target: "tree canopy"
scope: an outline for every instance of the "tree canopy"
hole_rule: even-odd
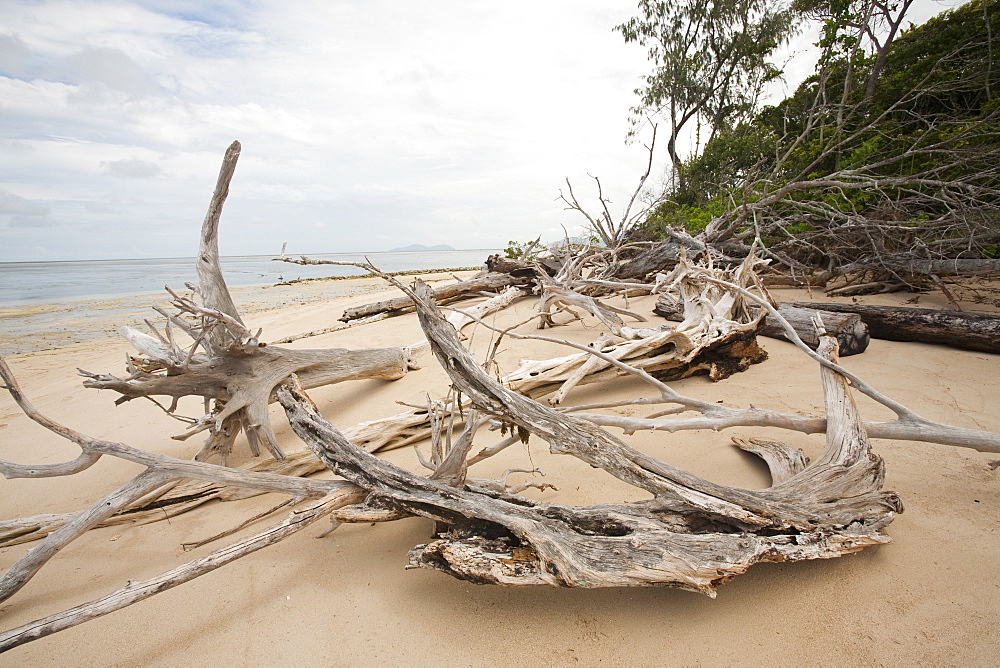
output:
[[[1000,257],[1000,72],[994,63],[993,36],[1000,33],[995,1],[974,0],[890,38],[889,34],[902,20],[903,5],[816,3],[808,10],[822,17],[825,27],[817,71],[786,99],[730,126],[721,125],[703,149],[679,165],[680,176],[664,195],[664,200],[642,223],[633,238],[657,238],[678,227],[703,234],[710,241],[761,239],[773,257],[791,267],[872,264],[891,269],[924,259]],[[858,46],[867,35],[868,47]],[[860,25],[859,14],[869,22]]]
[[[667,150],[674,165],[682,162],[677,145],[681,132],[693,120],[706,124],[711,138],[745,120],[754,109],[763,86],[781,74],[768,58],[793,33],[795,12],[782,3],[771,0],[689,0],[674,2],[642,0],[639,4],[640,15],[616,27],[627,43],[635,42],[645,46],[654,69],[645,79],[645,87],[635,90],[641,101],[632,111],[633,132],[650,116],[662,116],[670,123]]]

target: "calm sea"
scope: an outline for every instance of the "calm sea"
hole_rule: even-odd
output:
[[[198,283],[193,258],[170,258],[162,259],[0,263],[0,306],[56,303],[73,300],[162,292],[165,284],[176,290],[183,290],[186,282]],[[303,266],[273,261],[271,256],[221,257],[222,270],[229,286],[244,286],[273,284],[300,278],[364,275],[364,270],[338,266]],[[397,252],[310,255],[314,259],[345,261],[364,261],[366,257],[376,266],[385,272],[481,266],[496,249],[476,250]]]

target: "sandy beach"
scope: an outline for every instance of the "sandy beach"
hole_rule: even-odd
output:
[[[478,586],[426,570],[404,570],[407,550],[431,537],[432,523],[418,517],[376,525],[344,525],[324,538],[325,520],[280,543],[148,600],[0,655],[0,665],[197,665],[692,665],[996,665],[1000,642],[995,623],[1000,617],[1000,470],[990,466],[1000,455],[928,443],[879,440],[874,443],[888,470],[886,487],[900,494],[906,509],[887,529],[893,543],[836,560],[758,565],[720,589],[717,600],[672,588],[572,590]],[[25,324],[23,310],[0,311],[0,343],[28,398],[47,416],[88,435],[189,459],[201,444],[169,439],[184,428],[147,400],[114,405],[115,394],[83,389],[75,369],[121,374],[128,345],[114,330],[152,315],[149,298],[132,298],[32,314],[48,321]],[[3,631],[106,594],[133,580],[149,578],[260,530],[284,515],[257,523],[220,542],[184,552],[180,544],[211,536],[279,503],[273,494],[239,501],[213,502],[167,521],[92,530],[71,544],[0,608]],[[843,365],[928,419],[1000,432],[1000,356],[935,346],[873,340],[865,354],[844,358]],[[251,329],[262,327],[267,341],[335,325],[343,309],[395,294],[372,278],[235,290],[234,296]],[[770,359],[717,384],[698,376],[675,384],[683,393],[740,407],[753,405],[819,416],[823,400],[816,365],[788,343],[761,338]],[[731,435],[758,435],[781,440],[816,457],[823,437],[741,427],[723,432],[638,433],[629,444],[715,482],[756,489],[771,484],[765,466],[729,444]],[[365,380],[321,388],[310,393],[328,419],[341,428],[401,411],[397,401],[420,403],[447,392],[446,376],[429,355],[420,359],[424,367],[397,381]],[[0,519],[81,510],[140,471],[135,465],[106,457],[83,473],[65,478],[0,481]],[[512,466],[537,466],[559,490],[524,494],[568,505],[635,500],[638,491],[574,459],[549,454],[546,444],[534,438],[476,466],[472,474],[489,478]],[[23,463],[53,463],[76,458],[77,448],[26,419],[6,392],[0,398],[0,458]],[[408,315],[294,342],[292,348],[412,345],[423,338],[415,316]],[[519,361],[568,354],[555,344],[506,340],[497,356],[502,370],[512,370]],[[577,388],[573,402],[602,401],[641,392],[638,382],[625,380]],[[554,329],[552,335],[587,343],[600,332],[593,319]],[[282,448],[301,449],[278,406],[270,408]],[[536,303],[527,298],[496,317],[501,325],[529,318]],[[420,468],[412,447],[388,452],[384,458],[415,471]],[[0,548],[0,567],[6,568],[23,555],[32,544]],[[829,301],[823,294],[780,289],[777,299]],[[466,330],[473,350],[482,353],[492,340],[490,332]],[[627,307],[661,323],[651,312],[654,297],[630,299]],[[912,294],[860,298],[864,304],[904,304]],[[946,306],[944,295],[925,292],[914,305],[930,308]],[[886,410],[865,399],[858,402],[867,419],[889,417]],[[998,310],[970,298],[960,303],[970,310]],[[430,281],[452,281],[450,274],[434,274]],[[200,414],[200,401],[192,401],[188,414]]]

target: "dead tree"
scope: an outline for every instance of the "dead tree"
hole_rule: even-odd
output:
[[[813,307],[845,314],[855,314],[863,320],[874,338],[897,341],[907,341],[945,345],[961,349],[998,354],[1000,350],[1000,315],[984,313],[969,313],[945,310],[853,304],[812,304]],[[806,306],[798,303],[793,306]]]
[[[139,464],[145,470],[53,531],[0,576],[0,603],[16,593],[59,551],[90,528],[175,481],[184,479],[287,494],[293,503],[312,501],[262,532],[151,579],[132,583],[106,596],[0,634],[0,652],[110,612],[185,582],[278,541],[329,514],[339,522],[378,522],[416,515],[437,520],[438,534],[409,553],[410,565],[438,570],[477,583],[594,587],[615,586],[674,586],[713,595],[716,587],[758,562],[830,558],[889,541],[884,529],[903,508],[896,494],[883,490],[884,464],[871,450],[869,437],[930,441],[1000,452],[1000,435],[932,422],[885,396],[837,363],[836,340],[825,336],[817,353],[808,348],[762,293],[753,293],[751,275],[721,276],[711,268],[686,266],[671,278],[687,295],[684,321],[677,327],[691,343],[699,330],[740,330],[756,326],[752,303],[784,325],[790,340],[819,365],[825,400],[825,419],[754,408],[739,409],[682,395],[626,358],[597,347],[561,342],[619,372],[641,378],[657,396],[609,404],[558,409],[543,405],[490,375],[460,343],[458,330],[440,313],[427,286],[419,282],[413,289],[395,283],[412,300],[429,346],[465,402],[429,405],[431,454],[424,464],[433,471],[425,477],[380,460],[340,431],[311,403],[294,372],[272,382],[276,369],[249,366],[268,377],[265,400],[275,394],[293,428],[323,465],[346,480],[316,480],[175,459],[122,444],[95,439],[59,425],[34,409],[1,359],[0,374],[7,388],[28,418],[80,446],[81,455],[68,463],[37,465],[0,461],[0,473],[8,478],[41,478],[75,474],[107,455]],[[685,430],[730,428],[736,426],[766,426],[827,435],[824,453],[811,464],[781,443],[740,438],[735,444],[761,456],[772,470],[772,487],[750,491],[709,482],[631,447],[603,427],[614,427],[627,433],[647,429],[667,434]],[[647,501],[574,507],[527,499],[502,480],[483,480],[469,476],[469,467],[530,434],[545,440],[553,453],[572,456],[649,494]],[[193,345],[185,354],[191,360],[223,350],[252,357],[263,347],[213,298],[196,335],[204,352]],[[884,405],[897,416],[889,422],[863,422],[853,402],[851,388]],[[170,333],[157,343],[169,353],[145,354],[135,371],[150,375],[178,357]],[[645,419],[590,411],[630,404],[666,404],[669,408]],[[489,422],[511,435],[471,456],[479,428]],[[519,340],[556,339],[503,330],[504,336]]]
[[[284,457],[276,441],[267,412],[267,404],[274,400],[275,387],[295,372],[305,387],[315,387],[354,379],[371,378],[397,379],[416,366],[409,351],[404,348],[304,350],[291,350],[265,344],[244,325],[222,275],[218,251],[218,229],[222,210],[241,149],[236,141],[227,150],[210,206],[202,227],[196,265],[199,281],[196,291],[202,302],[171,292],[176,313],[157,309],[167,319],[163,334],[147,321],[153,336],[128,328],[121,330],[140,355],[129,358],[127,378],[84,372],[86,388],[114,390],[122,395],[118,403],[141,397],[166,396],[173,400],[167,411],[173,415],[180,397],[194,395],[205,399],[206,413],[202,418],[187,420],[190,429],[176,438],[183,439],[207,430],[210,435],[197,458],[206,459],[216,454],[224,464],[240,431],[244,432],[253,455],[257,456],[263,443],[277,460]],[[175,327],[190,337],[190,344],[181,346]]]
[[[849,311],[835,313],[833,309],[816,309],[805,303],[794,304],[780,303],[775,306],[787,322],[791,325],[802,340],[814,350],[819,347],[820,339],[813,324],[813,319],[817,314],[821,317],[828,334],[837,338],[841,356],[859,354],[866,350],[870,339],[868,328],[860,316]],[[672,300],[666,295],[660,295],[653,312],[670,320],[683,320],[683,310],[682,305]],[[758,333],[764,336],[788,341],[783,325],[772,317],[767,317]]]
[[[589,229],[600,238],[601,242],[608,248],[613,249],[622,245],[637,223],[650,209],[649,205],[640,206],[636,211],[635,206],[642,193],[651,171],[655,147],[657,126],[653,124],[653,135],[649,146],[645,147],[648,154],[646,171],[640,177],[637,185],[624,209],[616,221],[609,208],[610,200],[605,196],[600,179],[596,176],[592,177],[596,186],[600,211],[595,214],[590,213],[577,199],[570,181],[566,178],[567,194],[560,191],[559,198],[565,205],[567,210],[577,211],[586,219]]]

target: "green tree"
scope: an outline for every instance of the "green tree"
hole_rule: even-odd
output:
[[[819,66],[838,61],[847,64],[842,89],[844,96],[844,103],[854,88],[855,70],[867,56],[869,60],[865,69],[866,80],[864,98],[869,101],[873,96],[891,47],[914,0],[898,0],[891,2],[884,0],[795,0],[793,8],[805,15],[822,23],[822,35],[819,44],[823,51]]]
[[[635,90],[641,102],[632,109],[632,134],[651,116],[662,116],[669,124],[667,150],[674,167],[682,164],[677,142],[685,128],[693,121],[706,125],[709,131],[708,139],[748,118],[754,112],[763,86],[782,74],[768,59],[794,33],[796,12],[776,0],[696,0],[660,1],[642,0],[639,4],[640,15],[616,27],[627,43],[636,42],[645,47],[654,69],[645,79],[645,87]]]
[[[876,51],[828,45],[817,72],[780,104],[761,110],[751,121],[722,131],[703,150],[679,166],[683,177],[645,223],[648,232],[682,223],[692,232],[703,228],[702,240],[712,243],[763,240],[772,256],[791,266],[864,266],[903,276],[912,264],[948,258],[973,259],[992,256],[1000,239],[1000,96],[1000,72],[994,64],[993,36],[1000,33],[1000,16],[994,11],[998,1],[975,0],[896,36],[882,59]],[[851,81],[870,81],[878,68],[877,86],[851,85]]]

